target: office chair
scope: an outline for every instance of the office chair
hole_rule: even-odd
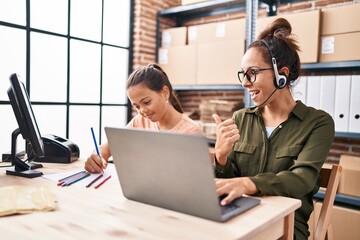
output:
[[[323,202],[318,220],[315,227],[314,236],[314,240],[332,240],[333,238],[331,219],[332,213],[332,208],[334,204],[335,199],[337,190],[339,183],[342,170],[342,167],[338,165],[333,165],[331,169],[327,168],[322,168],[320,172],[320,187],[326,188],[325,196]]]

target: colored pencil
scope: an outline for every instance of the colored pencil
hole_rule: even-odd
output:
[[[99,157],[101,157],[97,143],[93,128],[91,126],[91,130],[94,143],[96,151]]]
[[[90,176],[90,174],[85,174],[85,175],[71,181],[67,182],[64,182],[66,183],[61,186],[68,186],[72,185],[72,184],[77,182],[85,178]]]
[[[96,190],[98,188],[103,184],[109,179],[111,178],[111,175],[108,176],[108,177],[104,179],[104,180],[94,187]]]
[[[101,174],[93,180],[88,184],[86,185],[87,189],[89,187],[102,177],[103,177],[103,174]]]
[[[74,175],[69,176],[69,177],[64,180],[60,182],[58,182],[58,186],[63,186],[67,185],[67,183],[71,182],[77,179],[82,177],[87,174],[86,171],[83,171],[79,173]]]
[[[75,177],[76,175],[85,173],[87,171],[80,171],[82,172],[78,172],[69,176],[66,177],[58,180],[58,182],[63,182],[63,181],[68,179],[72,177]]]

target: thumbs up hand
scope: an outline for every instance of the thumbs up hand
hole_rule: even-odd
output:
[[[231,150],[235,142],[240,139],[240,136],[239,131],[236,125],[232,119],[228,119],[222,122],[220,117],[216,114],[211,115],[214,119],[217,126],[217,134],[216,132],[217,137],[215,145],[215,153],[217,161],[221,166],[225,166],[227,162],[227,156]]]

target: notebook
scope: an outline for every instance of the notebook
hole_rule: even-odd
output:
[[[167,132],[156,132],[137,129],[104,127],[121,187],[124,195],[127,199],[136,201],[219,222],[223,222],[259,204],[260,199],[244,196],[235,200],[230,204],[226,206],[221,206],[215,188],[213,167],[211,163],[207,139],[203,136],[182,134]]]

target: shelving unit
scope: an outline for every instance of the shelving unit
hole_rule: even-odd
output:
[[[250,7],[246,5],[253,5],[252,7],[266,9],[269,16],[276,15],[277,8],[277,4],[301,2],[298,0],[264,0],[260,1],[238,0],[213,0],[192,4],[179,6],[163,10],[157,13],[156,45],[156,49],[159,49],[161,40],[160,25],[160,18],[164,17],[176,20],[176,26],[181,26],[185,20],[228,13],[239,11],[246,10],[247,19],[251,18],[252,21],[247,21],[246,30],[247,35],[253,33],[256,19]],[[360,71],[360,61],[345,61],[343,62],[313,63],[302,64],[302,70],[304,74],[309,75],[316,73],[327,72],[345,72]],[[245,89],[240,85],[233,84],[235,85],[201,85],[177,86],[173,89],[182,91],[189,90],[209,91],[219,90],[223,91],[230,90],[239,90],[243,91]],[[360,139],[360,133],[337,132],[335,137],[350,138],[355,138]],[[245,96],[245,104],[250,105],[249,99]],[[156,61],[158,61],[158,51],[156,51]],[[247,37],[247,43],[249,40]]]

